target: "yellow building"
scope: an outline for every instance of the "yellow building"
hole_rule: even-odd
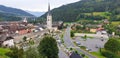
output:
[[[96,29],[90,29],[90,32],[96,32],[98,30]]]

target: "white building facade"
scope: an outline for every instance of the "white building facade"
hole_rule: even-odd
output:
[[[3,46],[11,47],[14,46],[14,40],[12,39],[8,40],[7,40],[3,42]]]

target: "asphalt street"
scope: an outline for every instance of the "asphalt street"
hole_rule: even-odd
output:
[[[76,47],[72,41],[71,37],[70,36],[70,31],[71,29],[72,28],[68,27],[67,28],[64,35],[64,43],[67,48],[72,48]],[[74,48],[79,52],[81,52],[90,58],[97,58],[87,52],[79,48]]]
[[[58,53],[59,57],[60,58],[69,58],[67,54],[60,48],[59,49],[59,55]]]

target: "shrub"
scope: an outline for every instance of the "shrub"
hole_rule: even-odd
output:
[[[109,51],[105,50],[100,52],[102,53],[101,54],[107,58],[114,58],[115,56],[115,54]]]
[[[82,57],[85,57],[85,54],[81,54]]]

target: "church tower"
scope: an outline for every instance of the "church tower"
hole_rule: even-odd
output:
[[[48,29],[52,29],[52,16],[50,10],[50,4],[48,4],[48,8],[47,19],[47,27]]]
[[[23,22],[27,23],[27,19],[26,16],[23,20]]]

